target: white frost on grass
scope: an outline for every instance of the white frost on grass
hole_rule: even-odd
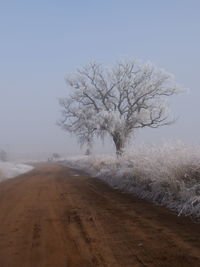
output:
[[[65,159],[62,163],[66,166],[79,169],[85,171],[91,175],[98,177],[109,183],[112,187],[121,189],[124,191],[132,193],[141,198],[149,200],[160,205],[164,205],[177,212],[179,215],[192,216],[200,219],[200,147],[190,147],[180,143],[174,144],[166,144],[162,147],[158,147],[153,145],[145,146],[135,149],[133,153],[126,154],[120,159],[116,159],[115,157],[103,156],[84,156]]]
[[[0,162],[0,181],[1,181],[8,178],[12,178],[19,175],[27,172],[33,169],[33,167],[25,164],[16,163],[8,162]]]

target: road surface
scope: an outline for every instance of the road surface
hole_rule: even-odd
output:
[[[103,266],[118,267],[134,266],[167,267],[200,266],[200,224],[193,223],[190,219],[177,217],[174,213],[162,207],[155,206],[149,203],[114,190],[98,179],[89,177],[77,171],[58,166],[46,165],[39,165],[31,172],[0,183],[0,267],[84,267]]]

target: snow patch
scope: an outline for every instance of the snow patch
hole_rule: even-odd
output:
[[[27,172],[33,169],[33,167],[25,164],[16,163],[6,162],[0,162],[0,181],[1,181],[8,178],[12,178],[19,175]]]

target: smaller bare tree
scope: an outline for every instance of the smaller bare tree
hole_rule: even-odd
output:
[[[4,150],[0,150],[0,161],[6,162],[8,159],[8,155],[6,151]]]
[[[52,158],[55,159],[59,159],[60,157],[61,156],[57,153],[55,151],[52,155]]]
[[[156,67],[152,63],[141,64],[134,60],[127,62],[118,62],[110,69],[105,68],[101,65],[96,63],[91,63],[85,67],[78,69],[74,75],[67,77],[66,82],[72,90],[71,94],[66,98],[59,99],[62,107],[62,113],[63,117],[59,124],[63,129],[72,133],[77,136],[81,144],[86,143],[91,143],[95,135],[103,138],[106,134],[110,135],[115,145],[117,155],[121,155],[128,139],[136,129],[147,127],[156,128],[160,126],[171,124],[173,121],[169,117],[166,99],[171,96],[177,93],[181,90],[175,83],[172,75],[163,70]]]

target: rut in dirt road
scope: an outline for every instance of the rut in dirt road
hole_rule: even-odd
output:
[[[102,266],[117,267],[136,266],[165,267],[188,266],[192,267],[200,266],[200,225],[193,223],[190,219],[180,218],[165,208],[159,207],[112,189],[98,179],[92,178],[74,170],[58,166],[42,165],[32,171],[17,178],[0,183],[0,267],[85,267]]]

